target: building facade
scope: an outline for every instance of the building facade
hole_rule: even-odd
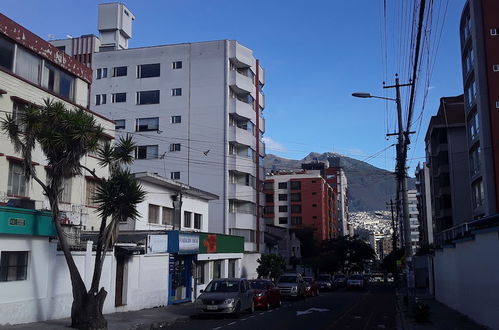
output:
[[[472,203],[472,214],[475,219],[494,214],[498,211],[498,193],[499,177],[495,174],[499,172],[499,68],[499,20],[497,14],[499,10],[499,2],[492,0],[468,0],[464,8],[461,17],[460,28],[462,63],[466,124],[467,130],[467,152],[469,160]]]
[[[251,50],[233,40],[223,40],[127,49],[133,15],[123,4],[105,4],[99,6],[99,40],[90,44],[101,46],[90,56],[95,80],[92,86],[91,105],[96,112],[106,115],[115,121],[117,135],[132,134],[138,145],[131,171],[136,172],[151,172],[215,194],[220,199],[210,203],[209,231],[245,237],[245,251],[262,251],[264,224],[260,208],[263,204],[261,185],[264,179],[263,160],[265,149],[262,137],[265,130],[265,122],[263,118],[265,73]],[[82,55],[74,48],[72,40],[58,40],[51,43],[64,48],[76,57]],[[120,37],[115,42],[111,35]],[[97,47],[90,46],[91,51],[95,51]]]
[[[433,243],[433,228],[431,188],[430,183],[430,171],[425,161],[422,164],[418,163],[415,173],[416,181],[418,218],[420,229],[420,246],[427,246]]]
[[[409,190],[408,193],[409,218],[410,224],[410,229],[411,235],[410,239],[412,247],[412,251],[416,252],[419,247],[419,234],[420,230],[419,228],[418,209],[417,202],[418,204],[417,194],[417,190]]]
[[[305,171],[299,172],[275,173],[268,175],[264,186],[265,200],[264,217],[269,225],[279,226],[294,231],[305,228],[312,229],[314,238],[320,241],[337,237],[335,218],[334,219],[335,202],[333,190],[322,176],[319,171]]]
[[[97,123],[107,130],[110,140],[113,136],[114,123],[104,116],[92,112],[88,109],[90,88],[93,73],[90,69],[5,16],[0,14],[0,109],[14,116],[21,115],[26,106],[43,106],[46,99],[62,102],[68,109],[79,107],[84,108],[95,117]],[[22,204],[25,208],[38,209],[50,209],[48,199],[43,195],[42,188],[33,180],[27,182],[24,176],[21,156],[8,141],[8,136],[1,134],[5,142],[0,148],[0,168],[5,175],[0,178],[0,203],[12,205]],[[100,221],[92,198],[96,182],[83,176],[79,176],[64,180],[63,191],[60,200],[61,217],[66,224],[73,224],[82,228],[97,229]],[[44,166],[48,163],[40,147],[36,147],[33,153],[33,161],[36,166],[37,174],[42,181],[47,181]],[[96,174],[101,177],[107,177],[108,169],[99,167],[98,159],[89,154],[81,160],[82,165],[96,170]]]
[[[463,96],[441,98],[440,106],[436,115],[431,118],[425,139],[426,149],[426,162],[429,169],[432,202],[431,200],[435,233],[468,221],[472,218],[471,209],[471,194],[469,182],[469,174],[466,131],[465,122],[465,113],[463,105]]]

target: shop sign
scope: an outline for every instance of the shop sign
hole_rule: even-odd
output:
[[[148,235],[147,243],[148,241],[147,249],[147,253],[166,253],[168,248],[168,236],[166,235]]]
[[[185,234],[180,233],[179,236],[179,250],[178,248],[179,253],[185,253],[190,252],[197,253],[199,249],[199,235]]]

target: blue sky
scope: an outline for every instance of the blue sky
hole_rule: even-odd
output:
[[[131,0],[123,2],[136,15],[130,47],[224,39],[234,39],[252,49],[266,71],[266,107],[264,114],[266,125],[267,152],[290,158],[301,159],[311,151],[320,152],[332,151],[363,160],[396,142],[394,138],[386,141],[385,134],[394,130],[395,110],[393,103],[372,99],[351,98],[351,92],[362,91],[394,98],[395,90],[383,91],[382,80],[392,85],[395,73],[409,69],[404,56],[409,48],[403,32],[410,29],[410,17],[403,14],[409,12],[408,1],[387,0],[386,47],[384,47],[384,27],[383,0],[289,0],[285,1],[269,0],[240,1],[232,0]],[[443,6],[435,8],[433,35],[436,41],[438,26],[443,26],[437,57],[434,56],[437,43],[431,44],[434,67],[419,136],[414,136],[409,154],[412,177],[414,166],[424,158],[424,136],[430,116],[436,113],[440,97],[462,94],[458,24],[464,0],[441,0],[434,2]],[[0,7],[2,13],[44,38],[52,35],[57,39],[91,33],[97,34],[97,4],[103,1],[22,0],[1,0]],[[368,161],[375,166],[393,170],[395,149],[389,148]],[[423,91],[419,90],[415,111],[415,117],[420,113]],[[417,129],[420,123],[415,123],[412,129]],[[402,99],[407,99],[405,90]],[[401,72],[402,79],[408,77]],[[447,12],[444,6],[448,2]]]

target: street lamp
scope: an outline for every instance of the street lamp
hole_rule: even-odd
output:
[[[390,98],[377,96],[371,95],[370,93],[360,92],[355,92],[357,93],[352,93],[353,98],[354,97],[363,98],[376,98],[380,99],[389,100],[397,102],[397,99]]]

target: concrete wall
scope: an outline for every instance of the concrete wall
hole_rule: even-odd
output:
[[[245,252],[241,261],[241,277],[244,278],[251,279],[255,279],[259,276],[258,275],[256,271],[258,264],[257,260],[261,257],[261,253],[252,253],[246,252],[246,254]]]
[[[456,243],[454,248],[450,247],[435,251],[434,262],[435,294],[436,299],[454,309],[466,315],[477,322],[493,329],[499,329],[499,314],[497,310],[499,303],[499,262],[497,262],[497,251],[499,251],[499,239],[497,229],[492,231],[475,235],[475,239]]]
[[[61,252],[57,252],[55,243],[49,242],[47,238],[12,235],[2,235],[0,242],[0,251],[29,251],[28,258],[28,273],[27,280],[22,281],[0,282],[0,325],[24,323],[69,317],[71,309],[72,297],[69,273],[64,257]],[[134,310],[166,305],[168,292],[168,254],[137,255],[127,258],[125,263],[124,298],[126,305],[119,307],[114,306],[116,278],[116,260],[111,252],[106,258],[103,269],[100,286],[105,288],[108,293],[103,309],[104,313]],[[94,255],[88,250],[73,253],[74,258],[86,285],[89,287],[92,275]]]

